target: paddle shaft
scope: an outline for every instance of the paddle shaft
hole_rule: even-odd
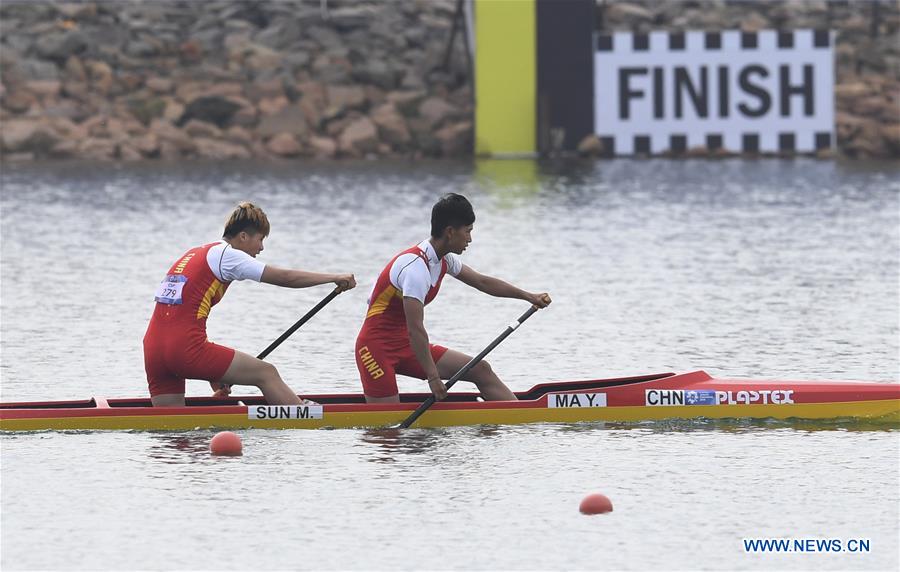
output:
[[[532,315],[539,309],[533,305],[529,310],[524,313],[518,318],[516,322],[510,324],[504,331],[476,356],[467,363],[452,377],[445,384],[448,390],[470,370]],[[399,428],[409,428],[436,400],[433,394],[425,400],[408,418],[399,425]]]
[[[340,293],[339,289],[335,289],[280,336],[256,357],[261,360],[266,357],[284,341],[290,336]],[[231,388],[231,384],[224,384],[223,387]]]
[[[340,290],[336,288],[327,296],[288,329],[256,357],[261,360],[266,357],[283,342],[310,319],[319,311],[339,294]]]

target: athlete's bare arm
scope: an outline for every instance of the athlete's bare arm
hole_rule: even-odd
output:
[[[531,303],[539,308],[544,308],[552,302],[548,293],[533,293],[527,292],[500,279],[482,274],[463,264],[462,269],[456,277],[464,283],[482,292],[496,297],[500,297],[521,299]]]
[[[341,291],[349,290],[356,286],[354,274],[331,274],[310,272],[301,270],[287,269],[277,267],[267,264],[261,277],[261,282],[289,288],[304,288],[334,282]]]
[[[416,357],[426,374],[429,385],[437,400],[443,400],[447,394],[447,389],[440,376],[430,351],[428,334],[424,326],[424,304],[416,298],[408,297],[403,297],[403,306],[412,349]]]

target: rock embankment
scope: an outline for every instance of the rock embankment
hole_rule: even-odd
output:
[[[2,150],[5,158],[166,159],[197,158],[232,159],[255,157],[359,157],[369,155],[452,156],[471,152],[473,105],[461,33],[445,62],[456,3],[452,0],[409,0],[402,2],[237,1],[167,2],[4,2],[0,10],[2,37],[0,99]]]
[[[448,51],[456,0],[409,0],[386,2],[371,0],[289,0],[248,2],[240,0],[63,3],[8,0],[0,6],[0,146],[3,159],[79,158],[97,160],[306,157],[327,158],[377,156],[464,156],[472,154],[474,111],[469,66],[461,33]],[[849,2],[822,0],[779,2],[731,2],[716,0],[670,2],[597,0],[598,28],[605,30],[689,30],[826,28],[836,30],[836,123],[838,152],[850,157],[899,157],[900,151],[900,12],[897,1]],[[583,147],[586,153],[600,150],[588,140]]]

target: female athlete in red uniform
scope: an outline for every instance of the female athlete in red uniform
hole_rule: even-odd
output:
[[[433,207],[431,221],[431,237],[395,256],[381,272],[370,295],[368,312],[356,342],[356,360],[367,402],[399,402],[396,374],[400,374],[427,380],[436,398],[443,399],[447,392],[443,379],[449,378],[462,368],[471,358],[463,353],[430,343],[424,324],[424,307],[434,299],[446,274],[450,274],[466,284],[492,296],[523,299],[540,308],[546,307],[551,301],[548,294],[527,292],[499,279],[481,274],[462,263],[458,257],[470,243],[475,216],[471,205],[465,197],[452,193],[441,198]],[[461,379],[475,383],[486,400],[516,400],[515,396],[493,371],[487,361],[481,361]]]
[[[326,274],[280,268],[258,262],[255,258],[263,249],[263,241],[270,231],[268,219],[260,208],[246,202],[238,206],[227,221],[222,240],[191,249],[174,263],[156,291],[156,306],[143,341],[145,366],[153,406],[184,406],[185,378],[208,380],[217,395],[228,395],[231,385],[251,385],[259,388],[270,404],[300,405],[303,401],[284,383],[275,367],[252,356],[208,341],[206,334],[206,321],[212,307],[219,302],[232,281],[248,279],[291,288],[303,288],[334,282],[341,291],[356,287],[353,274]]]

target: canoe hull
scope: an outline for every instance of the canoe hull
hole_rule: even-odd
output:
[[[702,371],[685,374],[663,374],[631,378],[543,384],[518,394],[520,402],[478,402],[475,394],[455,394],[452,401],[438,402],[416,421],[415,427],[440,427],[466,425],[504,425],[538,423],[619,422],[655,421],[671,419],[804,419],[808,420],[865,419],[889,426],[900,426],[900,384],[853,382],[791,382],[713,379]],[[0,404],[0,431],[75,430],[177,430],[241,428],[300,429],[384,427],[400,424],[416,407],[425,394],[406,395],[406,402],[395,404],[366,404],[359,394],[309,396],[323,405],[303,407],[266,406],[259,397],[231,398],[223,402],[205,398],[189,398],[187,407],[152,408],[147,400],[99,400],[29,404]]]
[[[876,401],[794,405],[786,407],[770,405],[704,406],[686,406],[663,409],[643,406],[569,409],[516,409],[430,410],[417,421],[416,427],[440,427],[474,425],[505,425],[539,423],[621,422],[657,421],[672,419],[782,419],[826,420],[847,418],[872,420],[889,425],[900,424],[900,409],[897,404],[883,401]],[[73,417],[1,419],[0,430],[9,431],[70,430],[174,430],[259,428],[264,429],[305,429],[387,427],[401,423],[413,411],[353,412],[326,412],[321,419],[249,419],[245,408],[240,413],[206,413],[135,415],[106,415]]]

